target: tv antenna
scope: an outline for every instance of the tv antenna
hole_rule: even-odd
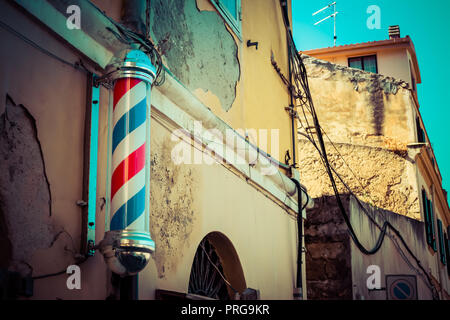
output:
[[[336,46],[337,37],[336,34],[336,16],[338,13],[336,10],[336,0],[328,5],[312,14],[312,16],[314,16],[319,13],[331,7],[333,7],[333,11],[335,11],[330,15],[315,23],[313,24],[316,25],[317,25],[326,20],[333,17],[334,23],[334,46]]]

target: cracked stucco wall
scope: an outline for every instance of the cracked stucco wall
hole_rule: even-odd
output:
[[[27,109],[22,105],[16,105],[11,98],[7,96],[5,110],[0,117],[0,173],[0,197],[1,219],[5,233],[1,235],[10,245],[2,244],[3,249],[10,252],[10,257],[5,257],[9,262],[5,264],[11,268],[27,274],[30,270],[23,270],[24,264],[30,263],[30,257],[34,251],[40,248],[46,248],[51,246],[53,237],[53,228],[50,221],[51,209],[51,197],[50,188],[46,174],[42,151],[37,135],[35,120]]]
[[[2,159],[0,163],[2,174],[0,180],[0,212],[4,215],[0,220],[2,233],[0,237],[2,242],[1,267],[35,277],[59,272],[78,262],[81,238],[81,208],[75,203],[82,198],[84,137],[87,78],[85,74],[46,54],[20,37],[4,28],[0,28],[0,41],[6,45],[0,46],[0,69],[2,73],[0,80],[0,155]],[[66,284],[67,274],[43,278],[34,281],[33,299],[104,299],[106,295],[106,268],[101,256],[97,254],[82,265],[81,290],[68,290]],[[12,3],[2,1],[0,5],[3,23],[58,57],[71,62],[79,61],[82,56],[38,22]],[[105,218],[100,212],[97,217],[99,224]],[[100,226],[96,239],[104,237]],[[105,103],[102,110],[106,110],[108,100],[102,99]]]
[[[416,219],[421,219],[417,187],[416,170],[414,160],[408,154],[407,144],[415,141],[413,114],[413,103],[407,83],[388,77],[369,73],[304,56],[311,91],[320,124],[334,144],[329,142],[326,136],[324,138],[330,162],[353,191],[364,201],[378,207]],[[299,159],[302,181],[308,189],[309,194],[314,198],[333,194],[330,182],[316,150],[309,141],[300,136],[299,147]],[[347,193],[344,187],[338,180],[339,192]],[[300,132],[304,132],[304,121],[299,128]]]
[[[167,274],[175,273],[180,264],[187,246],[192,245],[190,238],[194,228],[194,223],[198,223],[198,211],[195,199],[195,191],[198,186],[198,173],[194,166],[182,165],[175,164],[171,157],[171,152],[175,144],[169,137],[162,135],[166,131],[155,122],[152,126],[151,157],[150,164],[151,168],[150,207],[150,231],[156,245],[154,256],[158,278],[165,278]]]
[[[236,97],[236,86],[240,76],[240,68],[237,56],[238,52],[238,47],[233,37],[227,29],[222,18],[216,12],[208,11],[199,11],[195,0],[180,1],[176,0],[157,0],[151,1],[150,16],[150,23],[151,37],[158,47],[170,71],[189,89],[193,92],[200,88],[204,91],[209,91],[218,97],[223,110],[228,111],[231,107]]]

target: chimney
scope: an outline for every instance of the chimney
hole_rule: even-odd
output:
[[[397,25],[393,26],[389,26],[389,39],[401,38],[400,37],[400,27]]]

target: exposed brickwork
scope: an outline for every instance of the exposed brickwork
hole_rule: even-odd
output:
[[[350,254],[350,241],[348,232],[337,205],[334,197],[330,196],[314,199],[315,203],[315,207],[307,212],[307,219],[305,224],[306,260],[306,273],[308,293],[308,299],[313,300],[321,300],[352,299],[351,263]],[[349,197],[345,195],[340,198],[348,209]]]

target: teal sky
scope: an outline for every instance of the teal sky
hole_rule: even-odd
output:
[[[399,25],[402,38],[409,34],[415,47],[422,79],[422,83],[418,85],[418,94],[421,114],[435,154],[443,180],[443,185],[445,189],[450,191],[450,167],[448,159],[450,158],[449,128],[450,112],[450,65],[447,61],[450,57],[450,0],[441,0],[337,0],[337,45],[347,44],[388,39],[388,26],[393,25]],[[293,35],[298,50],[303,50],[333,46],[333,19],[326,20],[317,26],[312,25],[332,12],[332,8],[313,17],[311,14],[334,1],[330,0],[316,0],[312,1],[292,0],[293,8]],[[365,13],[370,5],[377,5],[381,11],[381,29],[368,30],[366,23],[371,14]]]

